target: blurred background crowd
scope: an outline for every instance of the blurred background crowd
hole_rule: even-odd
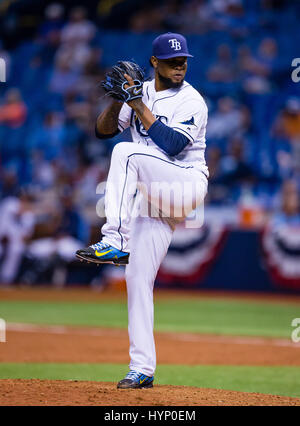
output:
[[[80,272],[76,267],[74,252],[78,248],[101,239],[99,229],[105,219],[97,217],[96,206],[100,196],[96,192],[97,184],[106,180],[113,145],[131,136],[120,135],[111,140],[97,140],[94,133],[95,119],[108,103],[99,85],[107,69],[120,59],[135,59],[151,75],[149,64],[152,40],[160,33],[168,31],[183,33],[188,38],[189,49],[194,56],[189,62],[187,80],[205,97],[209,110],[206,157],[210,173],[209,193],[206,202],[207,217],[213,216],[236,227],[244,228],[288,225],[300,227],[300,84],[292,80],[292,61],[297,55],[297,47],[300,43],[299,23],[300,5],[299,1],[269,0],[173,0],[157,1],[115,0],[67,1],[7,0],[0,3],[0,57],[6,62],[6,82],[0,85],[0,283],[66,282],[64,264],[73,262],[75,276],[69,280],[78,281]],[[300,251],[300,241],[296,240],[293,247]]]

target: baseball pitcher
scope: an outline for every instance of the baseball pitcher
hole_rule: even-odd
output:
[[[105,201],[106,222],[102,228],[102,241],[76,252],[77,257],[88,262],[126,265],[125,273],[128,299],[128,327],[130,346],[130,370],[126,377],[118,383],[117,388],[149,388],[153,386],[156,363],[156,356],[153,332],[153,287],[158,270],[167,252],[176,225],[203,203],[207,190],[208,170],[205,163],[205,135],[207,120],[207,107],[201,95],[185,79],[189,54],[186,40],[181,34],[167,33],[161,35],[154,40],[152,54],[150,61],[155,73],[153,81],[144,81],[144,71],[134,62],[119,61],[106,76],[101,85],[112,99],[112,103],[98,116],[96,124],[96,134],[101,139],[110,138],[130,127],[132,136],[132,142],[121,142],[114,147],[106,186]]]

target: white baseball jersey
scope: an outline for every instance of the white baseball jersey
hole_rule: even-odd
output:
[[[188,145],[175,157],[171,157],[176,161],[185,162],[200,170],[208,177],[208,168],[207,168],[204,155],[206,146],[205,134],[206,130],[208,110],[203,97],[188,83],[184,81],[180,88],[173,88],[157,92],[155,89],[155,79],[144,82],[143,89],[143,102],[150,110],[157,119],[163,123],[186,136],[189,140]],[[118,126],[120,131],[124,131],[127,127],[131,128],[132,139],[134,143],[151,145],[162,151],[152,140],[133,110],[127,103],[124,103],[119,115]]]

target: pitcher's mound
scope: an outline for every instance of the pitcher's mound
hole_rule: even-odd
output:
[[[38,380],[4,379],[0,381],[0,405],[26,406],[33,405],[43,406],[48,405],[73,405],[84,406],[88,405],[109,406],[219,406],[224,405],[259,406],[264,405],[273,406],[284,405],[288,406],[293,405],[300,406],[300,399],[288,397],[263,394],[211,389],[191,387],[157,385],[150,389],[126,390],[116,389],[116,383],[80,381]]]

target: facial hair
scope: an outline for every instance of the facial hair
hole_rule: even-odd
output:
[[[174,88],[178,88],[182,86],[184,79],[180,82],[176,83],[172,82],[173,81],[169,78],[162,76],[157,70],[158,76],[160,81],[166,89]]]

